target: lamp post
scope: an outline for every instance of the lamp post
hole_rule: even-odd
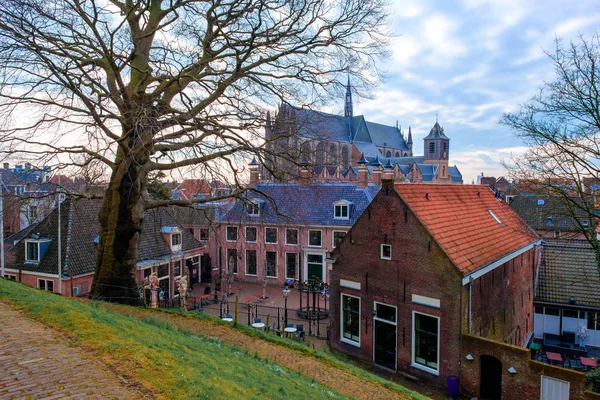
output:
[[[213,281],[212,281],[214,296],[213,300],[214,304],[217,304],[218,302],[218,297],[216,287],[217,287],[216,282],[219,269],[216,265],[212,269],[213,277]]]
[[[285,289],[283,289],[284,303],[284,328],[287,327],[287,318],[288,320],[287,313],[287,299],[291,291],[290,290],[286,285]]]

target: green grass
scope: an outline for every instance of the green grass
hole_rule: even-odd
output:
[[[230,399],[277,399],[290,398],[313,399],[338,399],[346,397],[340,393],[315,381],[311,378],[278,365],[240,347],[226,344],[219,340],[194,334],[161,318],[161,314],[174,311],[153,312],[140,319],[111,311],[98,302],[82,302],[30,288],[14,282],[0,279],[0,299],[6,300],[32,317],[63,332],[75,344],[86,349],[97,358],[112,366],[118,374],[139,383],[147,390],[161,397],[172,399],[205,398]],[[411,398],[425,398],[407,389],[343,362],[331,355],[311,349],[304,345],[270,335],[239,324],[237,328],[248,335],[279,342],[284,345],[314,356],[338,368],[342,368],[366,380],[374,381]],[[201,314],[187,313],[187,317],[207,320],[211,323],[222,323],[212,317]]]

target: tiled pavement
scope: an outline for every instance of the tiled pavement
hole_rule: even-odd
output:
[[[140,393],[124,386],[123,381],[103,364],[89,359],[81,349],[68,346],[56,332],[14,310],[0,301],[0,399],[139,399],[143,397]]]

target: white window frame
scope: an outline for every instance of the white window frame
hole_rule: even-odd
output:
[[[344,233],[344,237],[346,235],[348,231],[345,231],[336,230],[332,231],[332,249],[335,249],[336,247],[335,234],[338,233]]]
[[[265,227],[264,234],[264,240],[265,244],[278,244],[278,228],[274,227]],[[275,231],[275,242],[268,242],[267,239],[267,230],[270,229],[274,229]]]
[[[352,203],[351,203],[347,201],[337,201],[333,203],[334,207],[334,211],[333,216],[334,214],[334,219],[337,219],[348,220],[350,215],[350,207]],[[337,207],[340,207],[340,216],[336,215],[337,209]],[[346,216],[343,216],[343,207],[347,208],[346,209]]]
[[[299,244],[299,229],[295,228],[286,228],[285,237],[285,244],[288,245],[298,246]],[[295,230],[296,232],[296,236],[297,242],[295,243],[288,243],[287,240],[287,231],[290,230]]]
[[[258,274],[258,251],[255,249],[245,249],[244,253],[245,257],[245,268],[244,272],[246,276],[257,276]],[[256,264],[255,266],[256,270],[256,274],[250,274],[248,271],[248,251],[254,251],[255,253],[255,260]]]
[[[321,248],[323,247],[323,232],[322,230],[312,229],[310,230],[308,230],[308,234],[307,236],[308,242],[308,247]],[[311,233],[312,232],[319,232],[320,236],[320,240],[318,245],[314,245],[310,243]]]
[[[25,240],[25,262],[28,263],[38,263],[41,261],[40,258],[40,241],[36,240]],[[28,247],[29,243],[35,243],[37,247],[37,255],[36,259],[32,259],[28,258]]]
[[[268,278],[274,279],[278,278],[278,252],[276,251],[269,250],[265,250],[265,261],[264,265],[265,271],[265,276]],[[267,260],[267,253],[274,253],[275,255],[275,275],[268,275]]]
[[[11,274],[7,274],[5,273],[4,277],[8,280],[17,281],[17,275]]]
[[[285,278],[288,279],[298,279],[299,277],[299,271],[301,267],[300,264],[300,254],[297,252],[292,252],[294,251],[290,252],[286,252],[285,259]],[[288,276],[288,254],[294,254],[296,257],[296,276]]]
[[[340,293],[340,341],[351,345],[357,347],[361,347],[361,323],[362,319],[361,314],[361,309],[362,301],[361,297],[357,296],[350,295],[345,293]],[[357,341],[344,337],[344,296],[355,298],[359,300],[358,307],[358,339]]]
[[[392,245],[390,244],[381,244],[380,247],[380,258],[383,260],[391,260],[392,258]],[[389,257],[384,256],[384,249],[385,247],[389,247]]]
[[[247,215],[252,218],[261,216],[260,215],[260,204],[256,202],[251,201],[246,204],[246,207]]]
[[[434,315],[416,311],[413,310],[412,313],[411,346],[411,367],[424,371],[439,377],[440,359],[440,317]],[[427,366],[417,363],[415,359],[416,357],[415,347],[416,335],[415,329],[417,328],[415,323],[417,314],[437,319],[437,363],[437,370]]]
[[[238,227],[236,226],[226,226],[226,241],[229,242],[237,242],[237,241],[239,237]],[[236,239],[234,240],[229,239],[229,230],[230,228],[235,229],[236,235]]]
[[[258,239],[258,228],[255,226],[249,226],[245,227],[245,241],[248,243],[257,243]],[[248,229],[254,229],[255,231],[255,239],[254,241],[248,240]]]
[[[171,234],[171,247],[174,247],[172,248],[179,246],[179,248],[182,244],[182,234],[183,233],[176,231],[172,233]],[[178,243],[174,243],[174,239],[177,237],[179,237],[179,239]]]
[[[50,292],[54,292],[54,280],[51,279],[37,278],[37,288],[40,290],[48,291]],[[48,282],[52,282],[52,291],[48,290]],[[40,287],[40,283],[43,282],[44,282],[44,287],[42,288]]]

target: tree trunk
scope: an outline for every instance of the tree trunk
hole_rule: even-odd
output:
[[[141,137],[134,136],[127,145],[129,154],[120,146],[118,150],[115,165],[99,216],[100,228],[100,241],[98,249],[96,269],[92,291],[93,296],[103,300],[129,304],[140,304],[140,297],[135,276],[139,245],[144,213],[144,193],[146,189],[146,175],[144,167],[149,158],[149,150],[143,145],[135,146],[142,143]]]

